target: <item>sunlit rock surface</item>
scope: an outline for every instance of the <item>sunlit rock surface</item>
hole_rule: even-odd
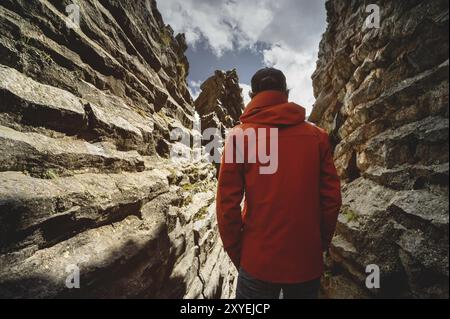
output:
[[[225,72],[218,69],[214,75],[207,79],[200,87],[201,91],[194,103],[195,107],[201,118],[202,129],[211,128],[218,128],[223,133],[226,128],[233,127],[239,123],[239,118],[243,111],[244,107],[244,103],[237,73],[235,69]]]
[[[337,232],[332,244],[329,268],[324,279],[323,292],[325,297],[347,298],[372,297],[403,297],[448,298],[448,213],[448,153],[448,108],[448,0],[418,1],[377,1],[381,13],[380,28],[363,28],[368,2],[335,0],[326,2],[329,25],[321,41],[318,63],[313,78],[316,101],[310,119],[329,132],[335,147],[334,157],[337,169],[342,179],[344,204],[338,221]],[[366,267],[369,263],[378,265],[381,272],[380,289],[366,289]]]
[[[95,297],[100,298],[228,298],[234,296],[235,270],[223,251],[216,227],[214,201],[216,183],[214,166],[205,162],[175,163],[170,160],[170,131],[177,127],[191,134],[194,111],[193,102],[185,84],[189,66],[184,53],[187,48],[183,35],[174,35],[172,29],[164,24],[153,0],[137,1],[101,0],[71,1],[3,0],[0,7],[0,297],[13,298]],[[73,3],[80,7],[80,27],[70,28],[66,24],[66,6]],[[68,289],[65,284],[72,265],[79,266],[81,277],[79,289]]]

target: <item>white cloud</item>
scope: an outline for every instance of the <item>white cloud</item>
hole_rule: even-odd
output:
[[[190,94],[195,102],[196,98],[197,99],[201,92],[201,91],[200,87],[202,83],[199,81],[189,81],[188,85],[188,89]]]
[[[249,93],[251,90],[251,86],[247,84],[241,83],[239,83],[239,85],[242,89],[242,93],[244,101],[245,106],[249,103],[251,99],[250,98]]]
[[[290,90],[290,100],[302,105],[306,108],[307,114],[311,112],[314,99],[311,81],[311,76],[315,68],[315,55],[307,54],[296,51],[282,45],[275,45],[271,48],[263,51],[264,59],[265,64],[281,70],[286,75],[288,87]]]
[[[273,18],[273,12],[270,7],[270,1],[266,0],[242,1],[238,1],[230,0],[226,1],[218,0],[164,0],[158,2],[158,7],[164,16],[164,20],[170,24],[175,31],[185,33],[187,42],[190,45],[195,46],[201,39],[205,39],[213,51],[217,56],[221,56],[224,51],[254,46],[263,31],[271,22]]]
[[[314,102],[311,77],[315,66],[320,38],[326,26],[325,13],[325,0],[281,0],[277,1],[263,0],[158,0],[158,7],[162,13],[165,21],[171,25],[176,32],[184,32],[189,45],[194,47],[201,41],[205,41],[219,58],[224,52],[246,48],[256,48],[256,43],[261,42],[267,44],[270,48],[263,51],[264,61],[266,65],[281,69],[286,75],[291,92],[291,100],[303,105],[309,113]]]

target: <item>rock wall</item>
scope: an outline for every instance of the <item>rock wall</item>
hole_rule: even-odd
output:
[[[448,177],[448,129],[449,124],[448,87],[448,0],[382,1],[361,1],[331,0],[326,2],[328,27],[321,41],[318,63],[313,78],[316,101],[310,120],[325,128],[330,134],[335,146],[335,162],[343,184],[343,206],[331,250],[330,268],[324,279],[323,292],[326,297],[405,297],[448,298],[448,222],[449,218]],[[366,267],[369,263],[378,265],[381,272],[380,289],[366,289]],[[381,17],[380,28],[363,28],[364,21],[369,14],[365,10],[370,3],[379,5]]]
[[[229,298],[234,294],[235,276],[234,268],[222,250],[215,223],[214,198],[215,181],[213,165],[203,162],[177,164],[168,159],[170,152],[170,130],[177,127],[191,135],[194,109],[186,84],[189,65],[183,51],[187,49],[183,34],[174,36],[172,29],[164,24],[154,0],[125,1],[113,0],[3,0],[0,4],[0,298],[98,297],[183,298]],[[66,6],[73,3],[80,8],[80,26],[67,27]],[[66,288],[66,278],[74,272],[74,265],[80,269],[80,289]]]
[[[225,128],[233,127],[239,123],[239,118],[245,108],[242,94],[242,90],[239,86],[239,79],[236,70],[234,69],[226,72],[217,69],[214,75],[207,79],[200,87],[201,91],[194,103],[195,108],[201,118],[201,124],[203,129],[210,128],[216,128],[220,129],[223,135]]]

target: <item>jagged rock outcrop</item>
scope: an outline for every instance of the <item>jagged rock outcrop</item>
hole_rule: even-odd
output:
[[[448,176],[449,134],[448,76],[449,68],[448,55],[448,0],[378,1],[381,17],[380,28],[363,28],[368,1],[329,0],[326,4],[328,15],[328,27],[321,41],[318,64],[313,79],[316,101],[310,119],[329,132],[335,146],[335,162],[343,183],[343,204],[331,250],[330,270],[325,277],[323,290],[326,297],[415,297],[448,298],[448,223],[449,217]],[[381,280],[379,289],[366,289],[366,267],[369,263],[380,266]]]
[[[202,130],[208,128],[218,128],[223,135],[226,128],[233,127],[238,124],[240,115],[241,115],[245,106],[242,95],[242,90],[239,86],[239,79],[236,70],[235,69],[225,72],[218,69],[214,75],[207,79],[200,87],[201,92],[194,103],[196,111],[200,114]]]
[[[164,24],[154,0],[125,1],[113,0],[74,1],[80,8],[80,28],[67,26],[66,7],[73,1],[3,0],[0,6],[0,297],[13,298],[91,297],[194,298],[228,298],[234,294],[235,270],[223,250],[216,228],[214,206],[215,179],[213,166],[207,162],[174,163],[170,158],[170,131],[177,127],[191,135],[194,110],[186,84],[189,65],[185,56],[186,45],[183,35],[174,36],[172,29]],[[67,289],[66,281],[74,264],[80,268],[80,289]]]

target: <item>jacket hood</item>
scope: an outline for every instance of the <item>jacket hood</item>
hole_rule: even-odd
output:
[[[286,95],[279,91],[263,91],[255,96],[246,107],[240,118],[241,123],[248,123],[281,126],[287,126],[299,124],[305,121],[305,109],[299,105],[288,101],[288,99]]]

